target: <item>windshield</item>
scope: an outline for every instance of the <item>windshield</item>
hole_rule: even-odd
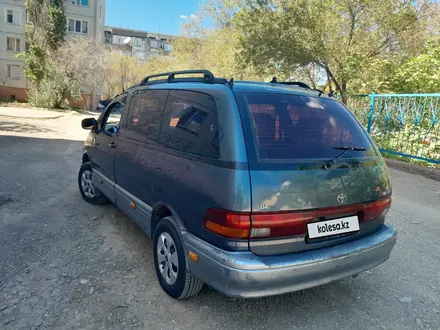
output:
[[[359,158],[377,155],[365,133],[349,111],[340,103],[330,99],[287,94],[246,93],[245,95],[253,126],[254,137],[260,159],[269,160],[325,159],[332,159],[341,154],[341,147],[348,148],[352,147],[365,150],[354,150],[346,154],[343,158]]]

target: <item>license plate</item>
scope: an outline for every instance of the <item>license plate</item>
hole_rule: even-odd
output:
[[[331,220],[311,223],[307,224],[309,239],[317,238],[335,235],[357,231],[359,230],[359,222],[357,216],[353,216],[349,217],[341,218]]]

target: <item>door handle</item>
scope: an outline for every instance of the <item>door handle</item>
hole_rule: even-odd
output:
[[[116,143],[114,142],[112,142],[108,145],[112,148],[115,148],[116,147]]]

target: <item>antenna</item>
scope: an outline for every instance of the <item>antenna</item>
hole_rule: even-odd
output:
[[[131,39],[131,37],[128,37],[124,39],[123,42],[125,44],[126,44],[130,43]]]

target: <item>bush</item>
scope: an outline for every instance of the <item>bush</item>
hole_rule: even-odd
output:
[[[34,106],[39,107],[52,108],[50,109],[62,108],[68,105],[68,101],[78,99],[80,98],[80,90],[77,81],[69,76],[54,63],[48,66],[49,69],[45,76],[41,81],[38,88],[32,89],[29,94],[29,102]]]

